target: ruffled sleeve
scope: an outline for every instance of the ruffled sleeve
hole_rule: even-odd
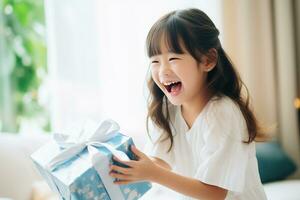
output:
[[[204,145],[200,152],[200,162],[195,174],[195,178],[205,183],[221,187],[230,191],[242,192],[244,188],[246,173],[250,152],[253,148],[253,143],[249,144],[242,142],[247,140],[247,129],[245,121],[239,107],[229,99],[221,102],[216,102],[212,104],[210,111],[205,120],[205,131],[203,135],[204,139]]]

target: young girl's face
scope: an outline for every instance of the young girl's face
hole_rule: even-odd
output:
[[[186,103],[191,102],[199,97],[203,92],[206,80],[208,68],[206,64],[199,63],[184,48],[184,54],[178,54],[169,52],[165,45],[161,44],[161,54],[150,57],[150,65],[151,69],[152,77],[154,81],[157,85],[164,93],[172,104],[177,105],[181,105]]]

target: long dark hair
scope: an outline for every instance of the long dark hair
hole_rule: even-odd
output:
[[[183,49],[184,47],[200,64],[202,55],[210,56],[210,50],[214,48],[217,52],[217,61],[216,65],[207,75],[207,86],[212,95],[217,97],[226,96],[233,100],[239,107],[246,121],[248,132],[248,140],[243,142],[249,143],[258,138],[264,138],[264,133],[258,124],[257,120],[253,112],[249,106],[249,92],[221,45],[219,38],[219,31],[209,17],[202,11],[198,9],[186,9],[171,12],[162,17],[153,25],[148,34],[146,42],[146,46],[148,58],[161,53],[161,39],[164,39],[169,51],[180,54],[184,52]],[[168,103],[164,94],[150,76],[148,83],[148,87],[150,91],[148,102],[147,129],[149,134],[149,118],[153,121],[154,125],[163,130],[167,135],[170,140],[170,150],[173,144],[173,137],[170,126],[170,115],[168,109]],[[245,96],[241,95],[243,86],[247,92]]]

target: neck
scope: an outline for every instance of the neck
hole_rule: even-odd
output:
[[[197,117],[201,112],[210,98],[209,92],[207,91],[203,91],[205,92],[200,93],[189,101],[182,104],[181,106],[181,110],[183,117],[187,124],[189,128],[191,128],[194,122]]]

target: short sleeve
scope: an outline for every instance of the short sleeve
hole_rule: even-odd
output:
[[[227,102],[230,100],[226,100],[226,102],[220,103],[214,103],[213,107],[205,120],[206,124],[205,133],[203,133],[204,139],[204,145],[200,152],[200,159],[201,161],[197,167],[195,178],[202,182],[236,192],[242,192],[244,188],[246,173],[249,157],[253,144],[244,143],[243,141],[247,135],[247,131],[245,121],[242,114],[237,106],[232,102]]]
[[[170,140],[168,139],[164,139],[165,137],[158,128],[154,128],[154,126],[152,126],[149,131],[151,138],[148,137],[147,141],[144,148],[144,152],[149,156],[155,157],[161,159],[167,163],[171,166],[173,165],[173,154],[172,149],[170,152],[169,150],[170,144]]]

